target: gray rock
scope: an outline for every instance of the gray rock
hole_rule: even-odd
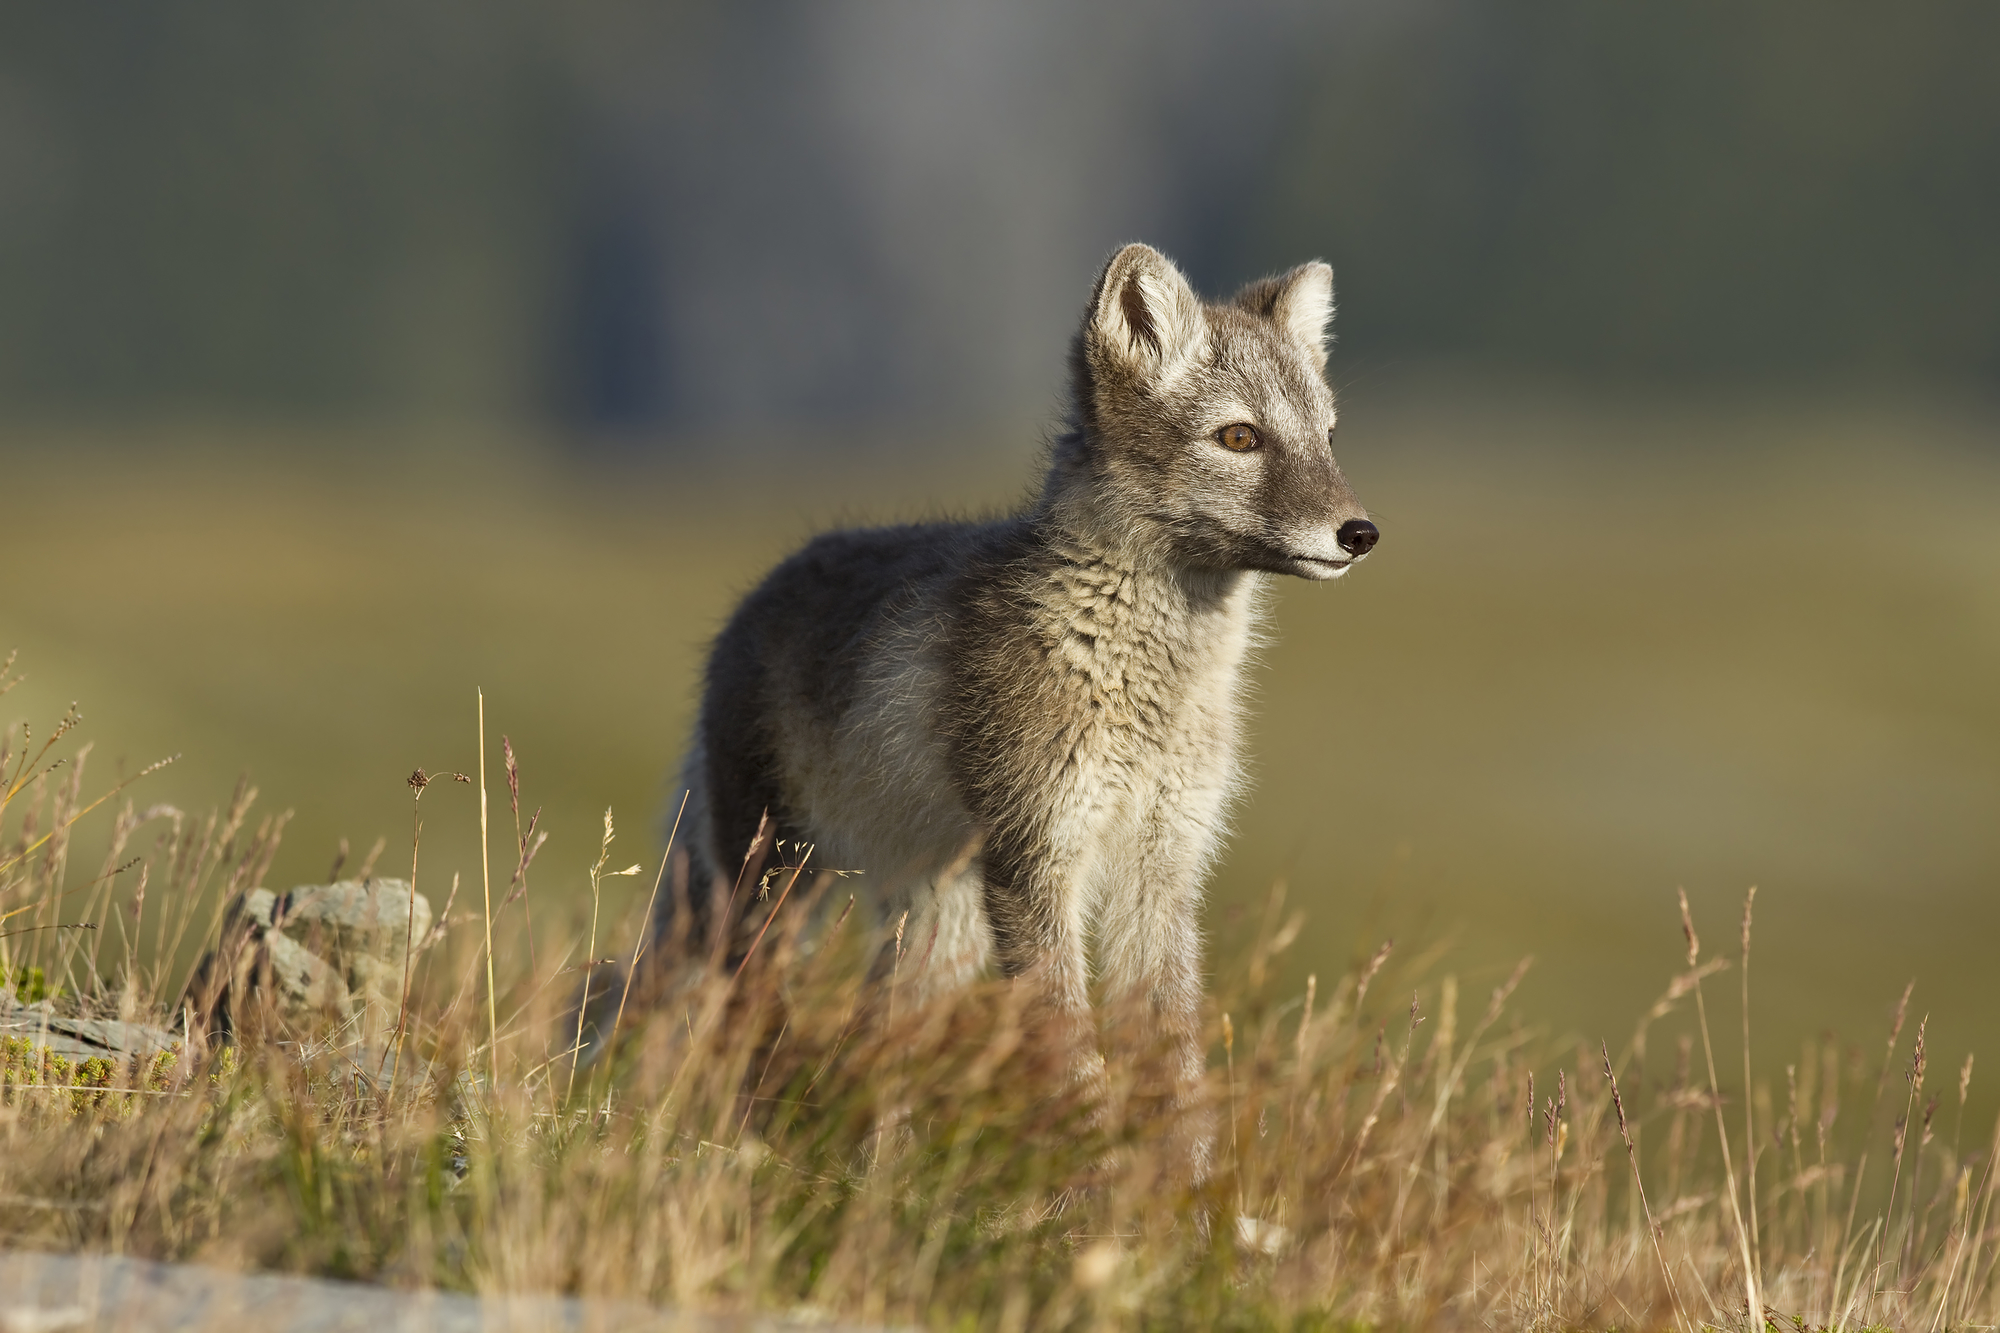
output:
[[[137,1023],[59,1015],[48,1001],[24,1005],[5,989],[0,987],[0,1038],[26,1039],[34,1049],[44,1049],[77,1063],[92,1058],[109,1058],[120,1064],[149,1057],[179,1045],[181,1037],[165,1029]]]
[[[420,949],[430,933],[434,913],[426,897],[396,878],[297,887],[280,895],[261,888],[247,891],[229,906],[219,948],[204,960],[188,997],[199,1013],[216,1015],[226,1030],[240,1029],[253,1019],[252,1002],[268,1003],[284,1018],[320,1015],[346,1021],[353,1039],[375,1046],[395,1025],[412,937]]]
[[[0,1333],[83,1329],[139,1333],[193,1333],[197,1330],[239,1329],[270,1333],[554,1333],[780,1333],[811,1328],[817,1333],[861,1333],[853,1326],[804,1317],[710,1315],[664,1309],[634,1301],[527,1295],[479,1297],[433,1291],[397,1291],[359,1283],[263,1274],[240,1274],[196,1265],[160,1263],[108,1255],[70,1255],[0,1250]]]
[[[381,956],[393,952],[400,966],[402,948],[414,922],[414,932],[419,941],[429,932],[433,913],[427,898],[417,893],[413,903],[409,884],[399,879],[372,878],[366,881],[342,881],[323,886],[300,886],[274,898],[264,889],[251,890],[242,900],[246,913],[260,914],[264,925],[274,925],[302,938],[310,931],[322,938],[333,953],[345,952],[362,956]]]

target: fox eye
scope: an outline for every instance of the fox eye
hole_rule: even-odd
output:
[[[1262,442],[1260,434],[1255,427],[1245,423],[1236,423],[1223,428],[1217,432],[1215,437],[1222,446],[1236,452],[1246,452],[1258,448]]]

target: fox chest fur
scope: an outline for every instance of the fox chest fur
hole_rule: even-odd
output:
[[[987,868],[1018,874],[1021,861],[1065,864],[1080,896],[1077,908],[1119,910],[1107,871],[1158,856],[1164,826],[1172,826],[1176,857],[1205,864],[1213,849],[1238,768],[1239,675],[1251,643],[1258,591],[1252,578],[1241,574],[1179,575],[1141,567],[1127,557],[1060,535],[1011,570],[971,590],[948,649],[948,715],[940,719],[957,788],[987,839]],[[1003,927],[1014,904],[997,895],[987,910]]]

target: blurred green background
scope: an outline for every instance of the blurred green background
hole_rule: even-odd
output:
[[[2000,10],[1974,3],[1484,4],[793,3],[0,4],[0,651],[18,644],[29,678],[0,708],[41,728],[82,699],[94,780],[180,750],[152,797],[205,809],[245,771],[294,820],[274,877],[304,882],[385,834],[384,869],[407,865],[410,768],[471,769],[475,687],[522,754],[527,804],[548,807],[536,899],[573,913],[606,805],[621,822],[613,865],[654,859],[704,639],[771,560],[826,525],[1004,506],[1029,487],[1038,439],[1060,410],[1063,344],[1102,256],[1135,236],[1165,245],[1210,292],[1316,254],[1338,272],[1343,464],[1386,533],[1379,556],[1337,587],[1284,586],[1258,686],[1255,785],[1215,889],[1214,932],[1240,942],[1276,878],[1311,916],[1289,977],[1335,971],[1382,938],[1446,943],[1473,993],[1532,951],[1524,1012],[1561,1032],[1622,1035],[1681,956],[1673,888],[1687,886],[1712,951],[1731,948],[1743,889],[1759,884],[1759,1047],[1770,1058],[1822,1027],[1871,1044],[1909,976],[1941,1060],[2000,1040],[1985,970],[2000,906],[2000,324]],[[426,796],[426,877],[477,868],[471,798],[452,786]]]

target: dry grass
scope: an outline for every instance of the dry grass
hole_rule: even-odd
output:
[[[145,1069],[70,1068],[8,1049],[0,1101],[0,1243],[125,1251],[473,1290],[564,1290],[714,1307],[813,1310],[939,1328],[1466,1326],[1503,1328],[1756,1326],[1759,1308],[1780,1325],[1940,1329],[1997,1323],[1992,1155],[1928,1089],[1923,1020],[1906,1047],[1907,992],[1878,1061],[1828,1041],[1809,1044],[1777,1080],[1725,1085],[1708,1000],[1748,1002],[1749,903],[1734,958],[1705,955],[1689,915],[1685,968],[1637,1021],[1580,1014],[1570,1026],[1623,1038],[1562,1051],[1511,1018],[1507,1002],[1528,964],[1461,1000],[1461,980],[1389,947],[1292,995],[1274,987],[1301,924],[1275,891],[1248,953],[1223,968],[1212,1017],[1215,1172],[1190,1185],[1143,1058],[1117,1064],[1101,1099],[1063,1092],[1060,1052],[1038,1038],[1007,983],[984,983],[949,1003],[897,1003],[862,980],[876,948],[840,877],[774,867],[755,908],[770,924],[742,970],[712,969],[661,1005],[624,1009],[603,1059],[578,1060],[572,1000],[585,976],[617,972],[638,948],[631,923],[596,922],[568,953],[521,948],[536,815],[519,821],[520,776],[507,752],[516,831],[481,888],[494,916],[448,908],[442,940],[413,961],[400,1037],[412,1071],[385,1089],[359,1076],[332,1026],[274,1021],[258,1048],[186,1047]],[[192,939],[213,937],[221,903],[268,867],[284,820],[254,815],[254,791],[207,818],[123,800],[100,869],[72,869],[69,834],[87,800],[66,726],[45,744],[11,732],[0,806],[0,960],[15,986],[42,982],[75,1009],[173,1021]],[[484,774],[428,798],[484,801]],[[1733,966],[1744,982],[1711,995],[1704,981]],[[609,815],[591,883],[611,871]],[[1970,1060],[1952,1089],[1962,1119]],[[416,865],[433,894],[447,871]]]

